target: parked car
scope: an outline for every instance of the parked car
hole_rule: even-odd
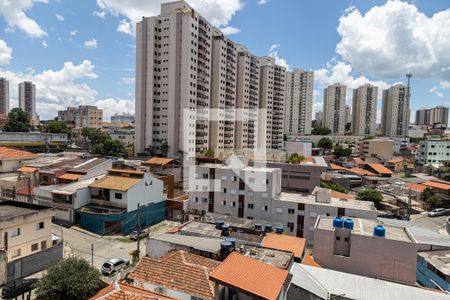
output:
[[[135,240],[139,239],[138,238],[138,232],[139,231],[135,230],[130,234],[130,239]],[[148,231],[145,230],[141,230],[139,234],[139,238],[143,238],[148,236],[149,235]]]
[[[2,290],[2,298],[5,299],[13,299],[17,297],[30,291],[35,288],[38,281],[39,280],[35,278],[31,278],[29,279],[21,279],[17,280],[14,282],[6,285]]]
[[[428,216],[430,217],[434,217],[443,216],[446,214],[446,210],[443,208],[438,208],[434,209],[428,212]]]
[[[123,269],[127,267],[130,263],[128,260],[119,258],[115,258],[107,261],[103,264],[101,270],[103,274],[108,276]]]

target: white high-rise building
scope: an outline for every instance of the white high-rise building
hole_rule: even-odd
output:
[[[410,118],[409,103],[408,88],[401,84],[397,84],[383,91],[382,102],[381,129],[382,136],[397,137],[402,137],[407,135],[407,132]]]
[[[271,57],[260,57],[260,75],[259,98],[259,107],[261,111],[258,121],[262,125],[258,126],[258,132],[257,148],[277,149],[281,149],[283,145],[284,109],[285,75],[285,68],[275,64],[275,59]]]
[[[346,105],[345,108],[345,122],[346,124],[351,123],[352,119],[352,107],[351,107],[348,105]]]
[[[314,72],[296,69],[286,72],[285,105],[284,130],[285,134],[292,134],[307,135],[311,134],[312,111],[313,93]]]
[[[322,126],[323,118],[323,112],[321,111],[319,111],[315,113],[315,116],[316,126]]]
[[[8,80],[4,78],[0,78],[0,115],[7,115],[9,111],[9,82]]]
[[[328,127],[334,135],[344,135],[345,131],[345,110],[346,90],[346,86],[338,84],[333,84],[324,89],[323,116],[323,126]]]
[[[38,117],[36,113],[36,85],[29,81],[21,82],[18,87],[19,95],[18,100],[19,98],[19,107],[27,113],[32,124],[35,125],[38,120]]]
[[[369,135],[375,136],[376,132],[376,119],[377,107],[378,87],[374,86],[370,84],[365,84],[353,90],[352,109],[352,119],[351,124],[352,134],[356,136]]]
[[[173,156],[185,152],[192,154],[211,149],[216,156],[238,149],[257,147],[256,140],[262,140],[266,148],[281,148],[283,137],[284,69],[276,64],[272,58],[261,58],[265,65],[260,72],[260,61],[243,47],[239,47],[183,1],[161,4],[161,14],[153,17],[144,17],[136,26],[136,130],[135,153],[141,153],[151,149],[157,152],[168,145],[168,155]],[[257,132],[257,126],[252,120],[236,121],[234,108],[254,109],[270,107],[268,118],[270,124],[268,132]],[[262,138],[257,138],[257,134],[263,134]]]

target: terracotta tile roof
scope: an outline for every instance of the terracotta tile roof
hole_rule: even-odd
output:
[[[79,179],[79,178],[83,176],[84,175],[78,174],[66,173],[60,176],[58,176],[58,179],[68,180],[72,180],[75,181]]]
[[[368,164],[369,167],[379,174],[394,174],[393,172],[382,165],[380,164]]]
[[[33,173],[37,171],[37,168],[31,167],[22,167],[18,169],[15,171],[20,172],[29,173]]]
[[[417,192],[423,192],[427,186],[426,186],[422,184],[414,183],[410,183],[406,185],[406,188],[413,190]]]
[[[331,190],[330,192],[330,196],[334,198],[343,199],[354,199],[354,196],[352,195],[347,194]]]
[[[38,155],[27,151],[25,151],[7,147],[1,147],[0,145],[0,159],[5,159],[24,158],[31,158],[36,156]]]
[[[145,172],[136,170],[117,169],[111,169],[107,171],[109,172],[107,173],[114,174],[131,174],[144,175]]]
[[[345,168],[341,166],[336,164],[330,163],[330,166],[332,170],[345,170]]]
[[[443,190],[450,190],[450,184],[441,183],[441,182],[432,181],[428,181],[423,183],[422,184],[428,187],[430,187]]]
[[[272,300],[276,300],[284,286],[289,274],[287,270],[281,269],[242,255],[236,252],[232,252],[210,275],[210,279],[225,285],[242,290],[254,296],[254,298]]]
[[[143,257],[129,277],[140,282],[145,282],[163,287],[169,289],[183,292],[187,294],[205,299],[214,299],[214,283],[209,280],[209,273],[217,267],[220,263],[216,261],[183,251],[179,251],[168,254],[159,260],[152,259],[147,257]]]
[[[283,234],[268,233],[263,241],[263,247],[279,250],[291,252],[293,253],[295,257],[300,257],[303,255],[305,246],[305,239],[297,237],[290,236]]]
[[[109,189],[121,191],[127,191],[132,187],[139,183],[142,179],[140,178],[134,178],[119,176],[118,176],[107,175],[102,178],[96,181],[89,185],[89,187],[94,188],[105,189]]]
[[[175,160],[171,158],[154,157],[150,159],[144,162],[143,161],[143,165],[157,165],[164,166],[168,164],[173,162]]]
[[[106,287],[98,292],[97,294],[90,298],[90,300],[126,300],[174,300],[175,298],[170,297],[153,292],[135,287],[124,283],[120,283],[115,286],[111,284]]]
[[[401,157],[397,157],[399,158],[394,158],[386,162],[389,163],[394,164],[403,162],[405,160]]]
[[[353,167],[346,170],[348,171],[355,174],[363,176],[374,176],[377,175],[367,170],[365,170],[361,168],[355,167]]]
[[[360,158],[353,158],[354,162],[358,165],[363,165],[365,162]]]
[[[306,265],[317,267],[318,267],[322,268],[321,267],[314,259],[311,255],[307,254],[306,254],[304,258],[302,263]]]

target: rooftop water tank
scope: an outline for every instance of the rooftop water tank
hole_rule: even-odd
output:
[[[262,230],[262,224],[257,223],[254,225],[256,230]]]
[[[349,219],[346,219],[344,222],[344,228],[351,230],[353,230],[354,226],[354,224],[353,220]]]
[[[231,243],[233,248],[235,247],[236,243],[236,239],[234,238],[228,238],[225,240]]]
[[[223,235],[228,236],[230,227],[228,224],[223,224],[221,228],[222,232]]]
[[[266,224],[265,227],[265,231],[268,232],[272,231],[272,225],[270,224]]]
[[[276,229],[276,233],[278,234],[282,234],[284,230],[284,227],[282,226],[277,226]]]
[[[342,228],[344,225],[344,220],[340,218],[335,217],[333,220],[333,227],[338,228]]]
[[[232,250],[233,248],[232,243],[228,241],[222,241],[220,244],[221,248],[220,252],[222,260],[223,259],[225,259]]]
[[[376,225],[375,227],[374,225],[374,236],[381,237],[385,237],[385,230],[384,226],[380,225]]]
[[[216,223],[216,229],[221,229],[224,224],[224,220],[217,220]]]

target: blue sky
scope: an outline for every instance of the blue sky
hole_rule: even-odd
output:
[[[214,24],[230,34],[232,39],[245,45],[257,55],[271,55],[289,68],[301,68],[315,71],[315,81],[314,110],[321,110],[323,86],[337,82],[345,84],[351,89],[368,81],[385,88],[394,83],[404,81],[404,74],[409,71],[413,72],[411,109],[450,104],[450,3],[446,0],[387,1],[274,0],[190,0],[190,4]],[[149,16],[159,13],[160,0],[86,0],[80,1],[58,0],[0,0],[0,75],[11,80],[11,108],[17,104],[17,83],[23,80],[34,80],[37,85],[37,111],[43,120],[56,116],[56,111],[69,105],[94,104],[104,109],[106,118],[116,112],[134,112],[134,85],[135,51],[134,24],[142,15]]]

